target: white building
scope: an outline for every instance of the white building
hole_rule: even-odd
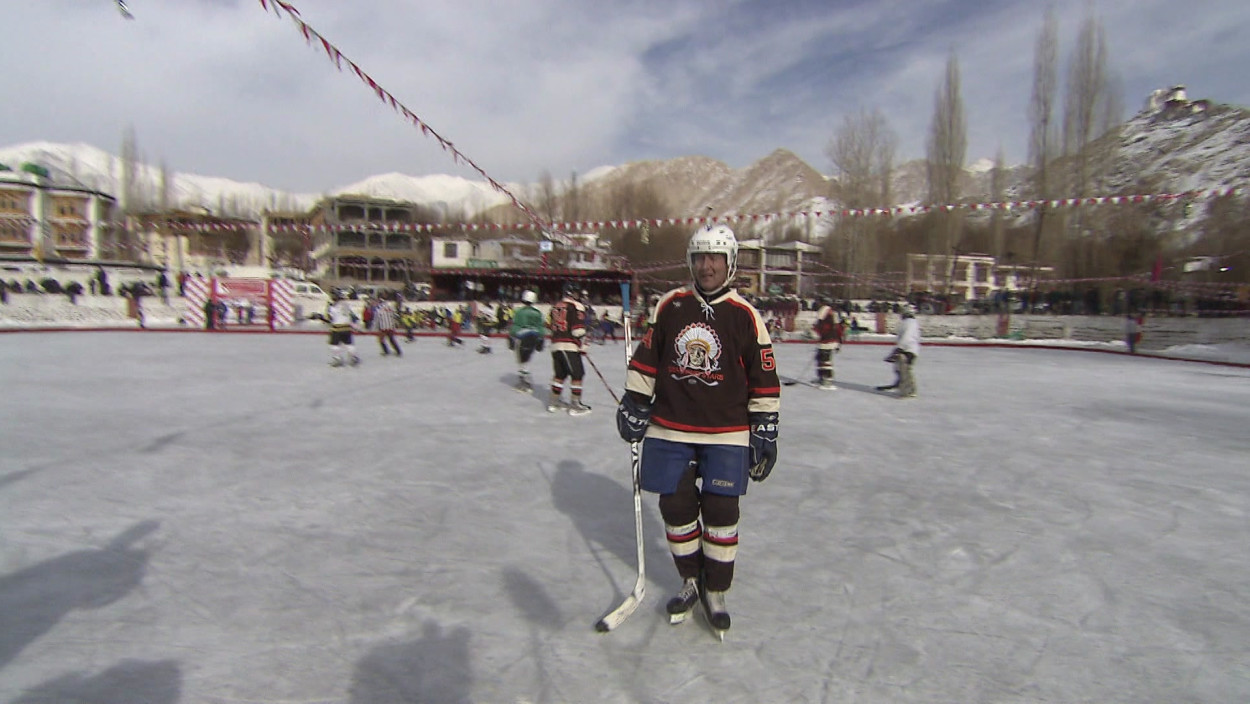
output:
[[[1028,288],[1036,277],[1050,278],[1053,274],[1053,267],[1034,267],[1026,265],[999,264],[994,257],[981,254],[952,255],[908,254],[906,265],[906,291],[913,292],[947,293],[957,300],[971,301],[983,299],[998,291],[1015,291]]]

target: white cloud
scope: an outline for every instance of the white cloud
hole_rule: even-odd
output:
[[[1005,148],[1009,162],[1024,160],[1033,45],[1043,8],[1031,2],[826,3],[809,0],[718,2],[528,0],[519,3],[297,0],[302,16],[358,65],[481,167],[502,181],[533,181],[543,170],[559,178],[606,164],[701,153],[743,167],[780,147],[790,149],[819,169],[828,169],[822,149],[846,113],[879,106],[900,135],[900,158],[921,158],[936,87],[952,46],[960,59],[969,130],[969,163]],[[135,21],[123,20],[109,0],[45,0],[4,4],[0,23],[20,29],[5,38],[10,69],[0,76],[0,92],[18,105],[0,126],[0,146],[38,140],[87,142],[116,152],[124,127],[134,124],[143,153],[179,171],[258,181],[289,190],[316,192],[385,172],[477,176],[374,97],[349,70],[336,71],[319,47],[307,47],[290,21],[265,14],[254,0],[206,2],[131,0]],[[1240,0],[1212,0],[1181,10],[1165,0],[1118,0],[1098,3],[1130,113],[1153,87],[1186,82],[1194,95],[1237,104],[1250,104],[1250,88],[1241,76],[1250,11]],[[1087,7],[1085,0],[1060,0],[1062,58]]]

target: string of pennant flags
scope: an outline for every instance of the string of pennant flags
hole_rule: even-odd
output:
[[[697,226],[710,223],[741,224],[765,224],[782,220],[804,218],[844,218],[922,214],[937,211],[1007,211],[1048,207],[1053,209],[1094,205],[1138,203],[1201,199],[1242,194],[1244,190],[1240,186],[1183,192],[1043,200],[927,205],[909,205],[886,208],[807,210],[748,214],[556,222],[539,226],[529,222],[513,223],[401,223],[397,222],[356,224],[265,223],[261,221],[190,222],[174,217],[157,223],[170,230],[216,232],[249,230],[264,226],[267,232],[275,233],[378,232],[456,233],[525,232],[539,229],[544,236],[553,229],[570,233],[622,229],[633,229],[672,226]],[[22,216],[5,219],[21,222],[34,222],[34,218]]]
[[[1021,201],[926,205],[903,205],[884,208],[809,210],[747,214],[554,222],[540,227],[531,222],[513,223],[386,223],[348,224],[277,223],[251,220],[237,220],[226,222],[190,222],[175,216],[154,223],[169,230],[216,232],[252,230],[262,226],[270,233],[383,232],[452,232],[467,233],[490,232],[525,232],[540,228],[544,235],[552,228],[571,233],[620,229],[633,229],[683,225],[694,226],[712,223],[738,224],[769,223],[785,219],[887,216],[922,214],[937,211],[1007,211],[1048,207],[1053,209],[1091,205],[1130,204],[1184,200],[1191,201],[1243,194],[1244,188],[1237,186],[1183,192]],[[0,220],[28,225],[39,221],[28,215],[0,214]]]
[[[447,225],[389,223],[380,228],[369,226],[368,230],[415,231],[456,230],[467,232],[512,230],[517,231],[538,230],[551,239],[564,239],[564,232],[685,224],[767,222],[780,218],[837,216],[846,217],[916,214],[945,210],[1006,210],[1047,207],[1055,208],[1110,203],[1139,203],[1232,194],[1240,191],[1237,187],[1184,193],[1171,193],[964,204],[910,205],[881,208],[846,209],[700,217],[549,223],[414,112],[410,109],[302,17],[298,9],[288,0],[258,0],[261,7],[281,17],[284,13],[295,25],[307,44],[320,47],[339,71],[350,70],[379,100],[421,131],[422,135],[432,139],[459,164],[463,163],[481,175],[492,189],[504,195],[528,219],[526,223],[502,224],[463,223]],[[242,226],[220,223],[191,225],[190,229],[225,229]],[[278,225],[276,231],[311,231],[312,225]],[[325,229],[342,230],[351,228],[320,226]]]
[[[493,190],[504,195],[529,219],[532,226],[545,231],[548,227],[541,217],[512,193],[508,188],[491,176],[481,167],[410,109],[348,57],[323,35],[302,18],[297,8],[286,0],[259,0],[261,7],[267,11],[271,10],[280,18],[284,12],[291,19],[310,46],[319,45],[340,72],[347,66],[355,76],[363,82],[380,101],[398,113],[409,123],[420,130],[424,136],[434,139],[445,152],[449,153],[455,163],[466,165],[482,176]]]
[[[780,220],[914,215],[945,211],[1001,211],[1194,200],[1244,194],[1244,187],[1237,186],[1182,192],[956,204],[915,204],[876,208],[853,208],[707,216],[560,222],[548,222],[384,87],[305,20],[290,0],[258,0],[262,9],[290,19],[309,46],[320,47],[338,71],[350,70],[375,97],[447,152],[455,163],[466,165],[480,175],[492,189],[506,197],[526,218],[527,222],[507,224],[477,223],[387,223],[349,224],[273,223],[263,221],[193,222],[172,218],[158,223],[173,231],[206,232],[228,232],[263,228],[267,233],[370,232],[539,232],[543,237],[568,242],[565,233],[672,226],[698,226],[711,223],[742,224],[766,224]],[[650,264],[634,271],[644,275],[686,265],[680,262]],[[5,222],[30,225],[40,221],[32,217],[3,215]],[[112,248],[149,250],[146,241],[137,244],[113,243]],[[118,8],[128,19],[132,18],[123,0],[117,0]],[[1076,279],[1062,280],[1047,279],[1046,284],[1081,282]],[[831,270],[829,275],[856,276]],[[1134,279],[1138,277],[1119,277],[1100,281]],[[116,227],[115,223],[100,223],[107,227]]]

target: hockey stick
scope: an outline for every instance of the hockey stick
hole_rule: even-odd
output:
[[[809,360],[808,364],[806,365],[801,373],[799,378],[794,378],[782,377],[782,384],[785,386],[792,386],[796,384],[804,384],[811,385],[799,379],[807,376],[814,362],[814,358]]]
[[[592,368],[608,390],[615,403],[619,404],[620,401],[612,388],[608,383],[589,354],[585,354],[585,358],[589,363]],[[627,352],[627,364],[628,362],[628,350]]]
[[[637,550],[637,579],[632,591],[617,607],[599,620],[594,627],[598,632],[609,632],[625,621],[639,606],[645,596],[645,556],[642,517],[640,474],[640,452],[639,443],[635,442],[630,444],[636,546]],[[629,283],[621,283],[622,293],[626,361],[628,366],[632,351],[632,344],[630,322]]]

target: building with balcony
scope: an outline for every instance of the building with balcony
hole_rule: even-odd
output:
[[[906,263],[905,284],[907,292],[920,293],[939,293],[948,295],[952,301],[973,301],[985,299],[1000,291],[1012,292],[1028,288],[1041,278],[1053,278],[1054,269],[1048,266],[1036,267],[1025,265],[999,264],[995,257],[983,254],[945,255],[923,254],[908,254]]]
[[[816,288],[815,265],[820,262],[821,250],[819,246],[797,241],[767,244],[761,239],[750,239],[739,242],[737,280],[738,288],[752,295],[792,295],[807,297],[815,295]]]
[[[138,234],[142,247],[144,260],[162,268],[177,272],[186,271],[207,273],[230,267],[263,265],[262,249],[264,241],[260,223],[247,218],[218,216],[203,208],[144,213],[127,217],[126,222],[129,228]]]
[[[0,255],[15,257],[49,258],[73,261],[137,261],[140,249],[128,244],[118,225],[118,204],[112,196],[89,188],[53,184],[46,169],[33,164],[25,164],[18,172],[4,167],[0,168]]]
[[[619,284],[632,278],[632,271],[623,268],[623,259],[603,245],[596,234],[561,235],[557,240],[527,238],[513,234],[502,238],[475,240],[456,236],[430,238],[431,277],[435,296],[466,297],[515,300],[523,289],[534,289],[543,301],[557,300],[566,281],[578,281],[596,302],[619,299]]]
[[[417,204],[369,197],[344,195],[326,198],[315,206],[307,221],[312,233],[312,277],[326,287],[368,285],[399,289],[409,282],[423,279],[430,262],[425,237],[417,230],[424,214]]]

